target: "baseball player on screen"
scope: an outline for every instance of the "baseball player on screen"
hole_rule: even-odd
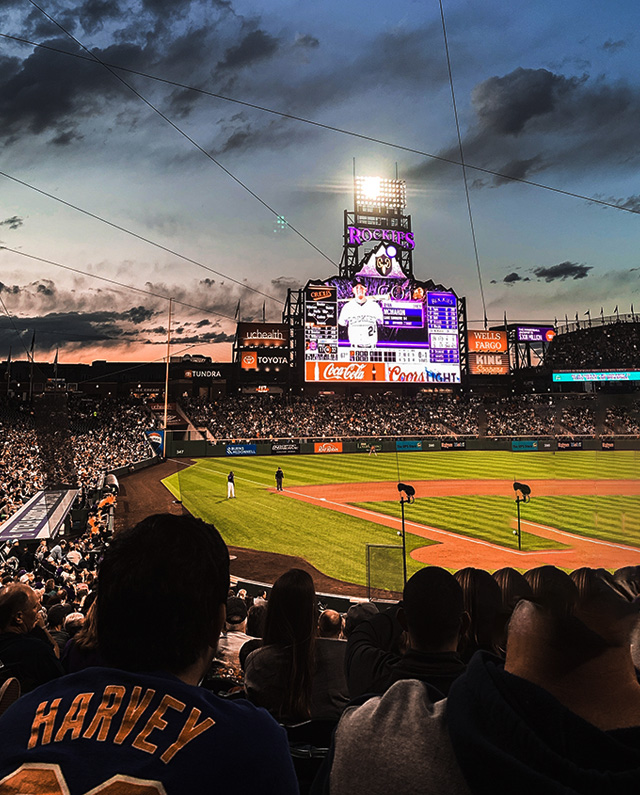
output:
[[[377,301],[367,296],[367,284],[361,277],[356,277],[352,288],[354,296],[345,303],[338,318],[338,325],[348,327],[348,335],[350,346],[357,348],[369,348],[376,347],[378,340],[378,326],[383,324],[383,313],[382,309]]]

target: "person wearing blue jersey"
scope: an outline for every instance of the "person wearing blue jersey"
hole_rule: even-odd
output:
[[[109,667],[92,667],[42,686],[21,698],[0,718],[0,793],[38,792],[48,795],[124,792],[141,795],[236,791],[277,795],[299,792],[285,733],[267,712],[244,701],[226,701],[198,686],[213,660],[224,619],[229,580],[228,550],[215,528],[192,516],[155,515],[116,535],[106,553],[100,569],[97,608],[97,633],[100,652]]]

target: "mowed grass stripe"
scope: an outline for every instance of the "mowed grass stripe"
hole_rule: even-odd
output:
[[[215,524],[228,545],[302,557],[328,576],[364,585],[366,584],[366,544],[400,545],[401,541],[395,530],[361,518],[348,516],[320,506],[314,506],[265,489],[266,477],[258,481],[259,472],[242,468],[242,477],[236,479],[236,499],[226,500],[226,472],[214,471],[210,467],[194,466],[168,478],[163,481],[172,493],[183,501],[185,508],[195,515]],[[433,543],[412,535],[407,540],[407,552]],[[413,561],[408,561],[408,569],[411,573],[421,567]]]
[[[507,498],[496,496],[479,497],[472,496],[420,498],[409,506],[405,506],[405,519],[462,535],[481,539],[500,546],[513,549],[517,548],[517,538],[513,533],[513,523],[516,515],[513,501]],[[565,544],[546,539],[524,532],[522,536],[522,549],[528,551],[565,548]],[[395,503],[381,502],[359,504],[360,506],[392,516],[400,516],[400,507]],[[407,526],[410,533],[412,526]]]
[[[348,482],[432,480],[454,479],[467,480],[501,479],[514,480],[539,479],[573,479],[584,480],[637,479],[640,463],[640,453],[634,451],[513,453],[506,451],[448,451],[444,452],[387,453],[372,457],[367,454],[334,454],[303,456],[212,458],[199,460],[197,466],[225,475],[233,468],[237,478],[248,478],[273,486],[275,469],[280,464],[285,472],[285,486]]]
[[[301,556],[329,576],[363,584],[366,580],[365,555],[366,543],[399,544],[395,531],[367,520],[336,513],[324,507],[304,503],[267,491],[274,486],[274,472],[279,464],[285,472],[285,488],[315,484],[386,481],[515,479],[523,481],[541,479],[583,480],[636,479],[638,470],[638,453],[632,451],[533,453],[450,451],[405,453],[295,456],[202,459],[188,469],[176,464],[176,473],[165,481],[175,495],[181,498],[190,511],[218,525],[229,545]],[[523,518],[570,532],[615,542],[640,545],[640,499],[633,497],[597,497],[555,497],[535,498],[523,508]],[[406,510],[409,519],[514,548],[516,544],[511,525],[516,509],[510,497],[462,496],[450,498],[421,498]],[[524,549],[549,549],[560,545],[523,533]],[[395,502],[365,505],[387,515],[399,516],[399,504]],[[231,468],[235,471],[237,500],[226,501],[227,474]],[[409,550],[426,545],[425,540],[408,533]],[[411,560],[409,569],[417,568]]]

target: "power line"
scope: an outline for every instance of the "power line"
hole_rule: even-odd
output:
[[[93,278],[130,290],[164,300],[168,301],[173,297],[157,293],[120,282],[111,278],[95,274],[54,261],[8,247],[9,246],[1,245],[0,250],[8,251],[14,254],[57,267],[88,277]],[[203,313],[215,315],[235,322],[236,318],[214,310],[201,307],[173,298],[173,302],[182,306],[193,309]]]
[[[120,65],[107,62],[97,61],[92,57],[81,55],[12,35],[0,33],[2,37],[67,56],[93,63],[99,62],[110,68],[129,73],[155,81],[256,110],[313,126],[326,130],[395,149],[459,167],[463,165],[459,160],[435,154],[361,133],[293,114],[224,95]],[[640,214],[640,210],[635,209],[594,197],[562,189],[542,183],[465,162],[465,168],[508,181],[526,185],[613,209],[633,214]]]
[[[0,175],[12,181],[70,208],[127,234],[216,275],[282,305],[284,302],[262,291],[212,268],[198,261],[161,244],[94,213],[84,209],[5,172],[0,171]]]
[[[485,319],[486,317],[486,306],[478,250],[471,204],[466,170],[463,146],[456,101],[454,87],[450,57],[444,12],[442,0],[439,0],[441,19],[450,87],[461,164],[469,221],[474,252],[482,306]]]
[[[196,149],[219,168],[277,218],[282,217],[280,213],[272,207],[247,185],[208,152],[176,124],[165,114],[104,62],[66,29],[33,0],[28,1],[79,46],[100,64],[117,80],[127,88],[146,105],[158,115],[177,132],[193,145]],[[307,237],[287,221],[287,226],[318,253],[336,267],[339,267],[336,263]]]

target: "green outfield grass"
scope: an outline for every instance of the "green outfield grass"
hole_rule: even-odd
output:
[[[177,462],[177,472],[162,482],[193,513],[215,523],[229,545],[300,556],[329,576],[361,584],[366,583],[365,544],[400,544],[396,530],[295,500],[266,490],[274,485],[274,472],[279,463],[285,471],[285,488],[313,484],[460,479],[574,479],[579,480],[636,479],[640,455],[632,451],[530,453],[449,451],[426,453],[380,454],[376,457],[362,454],[201,459],[188,468]],[[522,509],[524,518],[571,532],[640,546],[640,498],[630,497],[588,497],[536,497]],[[420,498],[407,509],[407,519],[482,539],[511,548],[516,545],[512,527],[516,505],[510,497],[457,496],[448,498]],[[523,549],[556,548],[561,545],[523,533]],[[366,503],[367,508],[388,515],[399,516],[398,502]],[[226,475],[231,468],[235,471],[237,500],[226,500]],[[407,550],[429,544],[408,531]],[[409,574],[419,566],[409,560]]]

